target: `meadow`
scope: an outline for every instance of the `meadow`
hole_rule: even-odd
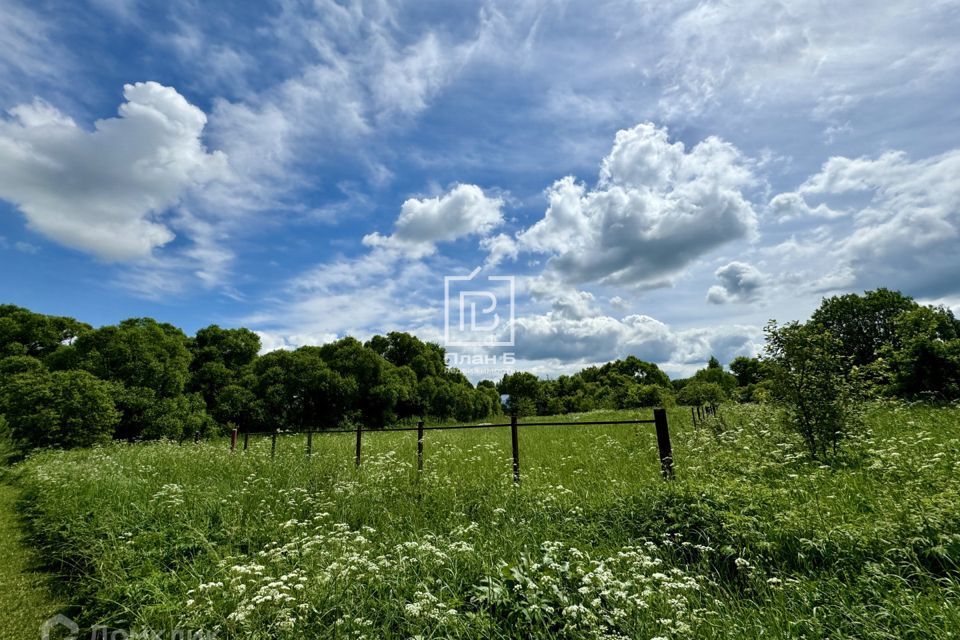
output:
[[[113,444],[91,449],[35,453],[14,470],[34,543],[67,590],[70,616],[82,623],[137,629],[203,629],[221,638],[774,638],[955,638],[960,632],[960,409],[888,403],[872,405],[842,457],[829,466],[809,460],[798,437],[779,428],[774,409],[757,405],[731,406],[699,428],[692,426],[688,408],[669,411],[677,478],[661,479],[653,425],[520,427],[522,485],[512,483],[509,429],[427,432],[423,476],[416,472],[416,433],[365,434],[362,467],[354,467],[352,434],[315,435],[313,458],[306,459],[303,436],[282,436],[272,458],[269,439],[252,439],[250,451],[230,454],[228,442]],[[571,421],[649,417],[649,411],[606,411],[564,416]]]

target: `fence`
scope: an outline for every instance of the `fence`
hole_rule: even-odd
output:
[[[692,425],[695,427],[703,423],[707,416],[717,416],[717,405],[705,405],[703,406],[691,406]]]
[[[463,425],[425,426],[422,420],[418,422],[416,427],[401,427],[385,429],[365,429],[359,424],[356,429],[338,429],[324,430],[316,433],[355,433],[356,440],[355,451],[355,463],[357,467],[361,466],[363,433],[417,432],[417,471],[422,474],[424,461],[424,436],[427,431],[510,428],[513,463],[513,479],[518,485],[521,481],[520,470],[519,431],[521,427],[556,426],[574,427],[608,425],[626,425],[653,424],[655,428],[662,476],[666,479],[674,478],[673,459],[666,409],[654,409],[652,419],[644,419],[613,421],[561,422],[520,422],[515,414],[508,423]],[[250,436],[271,436],[271,457],[276,456],[277,442],[280,431],[274,432],[247,432],[243,434],[243,451],[249,449]],[[306,452],[308,457],[312,455],[314,430],[305,431],[307,437]],[[237,447],[238,432],[235,428],[231,435],[231,451],[235,451]]]

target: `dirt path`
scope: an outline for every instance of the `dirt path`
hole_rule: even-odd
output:
[[[3,617],[0,627],[0,640],[40,638],[40,625],[60,608],[48,588],[48,577],[31,566],[31,551],[24,545],[16,511],[17,489],[0,478],[0,613]]]

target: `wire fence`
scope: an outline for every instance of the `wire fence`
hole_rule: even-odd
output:
[[[521,481],[520,466],[519,433],[521,428],[544,427],[569,427],[654,424],[662,475],[666,480],[674,477],[673,456],[666,410],[659,408],[653,410],[653,417],[649,419],[568,422],[542,421],[521,422],[516,415],[510,417],[510,422],[427,426],[420,420],[415,427],[398,427],[379,429],[369,429],[359,425],[354,429],[342,429],[308,430],[294,433],[306,436],[306,456],[312,456],[314,434],[346,433],[355,434],[355,464],[358,468],[362,464],[363,434],[375,434],[417,431],[417,465],[418,473],[422,473],[424,464],[424,441],[426,432],[431,431],[510,428],[513,460],[513,479],[518,485]],[[247,432],[240,434],[235,428],[231,435],[231,452],[237,451],[239,435],[243,436],[242,451],[248,451],[251,437],[271,437],[271,458],[276,456],[278,436],[285,435],[278,430],[273,432]]]

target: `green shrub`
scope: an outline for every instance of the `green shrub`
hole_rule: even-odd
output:
[[[856,426],[858,413],[852,385],[846,376],[848,358],[842,355],[840,341],[820,325],[791,323],[781,327],[772,321],[766,328],[765,363],[771,375],[771,390],[773,397],[784,409],[783,416],[788,426],[802,436],[811,458],[824,459],[837,453],[840,443]]]

